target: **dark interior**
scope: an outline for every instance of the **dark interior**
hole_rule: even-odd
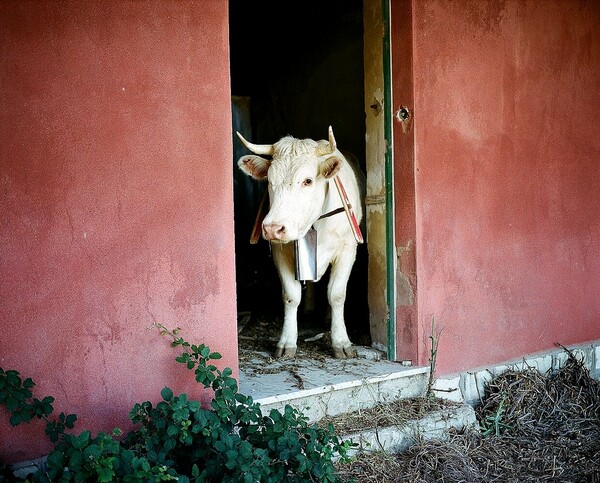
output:
[[[362,0],[314,0],[298,2],[230,0],[230,38],[234,157],[233,161],[238,312],[251,313],[253,319],[280,321],[283,313],[280,284],[270,253],[269,243],[261,239],[255,246],[249,243],[250,234],[265,185],[250,179],[237,168],[237,159],[247,152],[234,134],[237,129],[253,143],[272,143],[286,135],[302,138],[326,139],[328,126],[332,125],[339,148],[354,153],[365,171],[365,133]],[[367,297],[367,246],[360,245],[347,293],[346,323],[351,340],[356,344],[370,345]],[[313,312],[302,306],[299,312],[299,332],[310,326],[322,331],[328,330],[325,319],[327,313],[326,278],[314,285],[315,308]]]

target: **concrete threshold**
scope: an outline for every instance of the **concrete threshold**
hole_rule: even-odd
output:
[[[359,348],[359,359],[338,360],[333,358],[276,360],[266,353],[257,353],[240,364],[240,392],[252,396],[254,400],[260,403],[264,413],[268,414],[271,409],[283,410],[288,404],[303,412],[312,423],[326,416],[333,416],[373,407],[379,404],[399,399],[423,395],[426,389],[428,374],[428,367],[406,367],[399,363],[378,359],[372,355],[377,352],[372,349]]]

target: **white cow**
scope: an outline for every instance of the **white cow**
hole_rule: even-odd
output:
[[[297,346],[297,310],[301,300],[302,290],[301,283],[295,279],[294,247],[292,242],[304,236],[312,226],[318,233],[317,261],[318,280],[331,267],[330,279],[327,292],[331,311],[331,339],[335,358],[357,357],[356,351],[348,337],[344,319],[344,307],[347,283],[356,257],[357,245],[351,226],[346,215],[342,213],[320,219],[322,215],[343,206],[333,180],[334,176],[339,176],[359,223],[362,217],[362,174],[357,166],[353,166],[337,148],[333,132],[330,126],[328,140],[297,139],[290,136],[284,137],[272,145],[258,145],[250,143],[237,133],[242,142],[254,155],[243,155],[238,162],[239,168],[254,179],[261,180],[267,179],[270,207],[262,225],[262,236],[273,244],[273,258],[281,280],[284,306],[284,323],[275,356],[287,358],[295,357]],[[269,155],[270,160],[257,155]]]

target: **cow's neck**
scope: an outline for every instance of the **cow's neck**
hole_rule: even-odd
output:
[[[322,214],[320,216],[316,221],[335,215],[344,211],[343,205],[332,209],[328,210],[328,206],[330,206],[335,203],[331,197],[331,191],[329,187],[330,180],[329,179],[325,186],[325,193],[323,205],[321,211]]]
[[[327,206],[330,205],[330,200],[329,183],[327,183],[325,199],[322,209],[322,214],[316,221],[344,212],[346,213],[349,224],[357,243],[363,243],[364,241],[358,222],[354,213],[354,211],[347,194],[340,179],[336,177],[334,179],[342,206],[337,208],[327,210]]]

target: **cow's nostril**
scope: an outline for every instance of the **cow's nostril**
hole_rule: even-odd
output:
[[[278,239],[282,239],[285,235],[286,229],[284,225],[278,224],[263,224],[263,232],[265,239],[270,240]]]

